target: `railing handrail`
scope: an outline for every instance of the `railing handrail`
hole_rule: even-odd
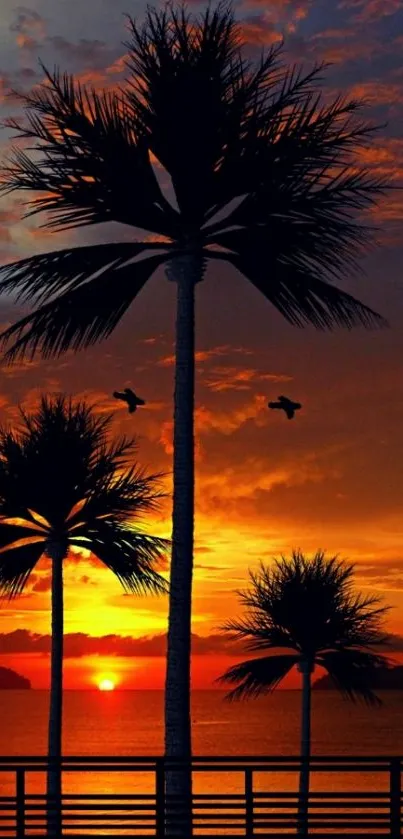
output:
[[[138,755],[107,756],[103,755],[64,755],[61,760],[63,764],[74,763],[96,763],[117,764],[124,763],[149,764],[154,766],[161,761],[170,765],[186,764],[190,761],[179,758],[168,758],[163,755],[148,756]],[[308,759],[297,755],[266,755],[262,756],[240,755],[219,756],[213,755],[193,755],[190,762],[194,764],[204,763],[219,764],[241,763],[246,765],[253,764],[302,763]],[[403,756],[391,755],[370,756],[366,755],[355,756],[331,755],[311,755],[309,759],[310,764],[330,763],[339,764],[389,764],[393,762],[403,762]],[[0,764],[8,764],[37,763],[46,764],[52,760],[45,755],[0,755]]]
[[[239,773],[243,776],[241,792],[236,794],[226,793],[222,782],[217,777],[213,793],[192,794],[192,811],[196,839],[211,839],[213,829],[216,837],[255,839],[282,835],[295,837],[296,833],[282,833],[286,829],[297,830],[298,836],[311,836],[316,839],[338,837],[341,831],[352,839],[361,839],[365,829],[366,839],[400,839],[402,823],[402,784],[403,756],[312,756],[308,759],[300,756],[197,756],[190,760],[191,773]],[[123,837],[130,828],[131,836],[167,839],[166,824],[167,812],[181,819],[181,801],[175,796],[166,796],[165,779],[167,770],[189,767],[189,761],[168,759],[163,756],[64,756],[59,760],[50,760],[45,756],[4,756],[0,756],[0,777],[7,772],[13,774],[15,779],[14,795],[0,796],[0,834],[23,839],[46,831],[46,819],[56,811],[60,814],[59,828],[54,837],[72,836],[70,829],[81,830],[80,837],[97,835],[90,831],[107,829],[110,837]],[[150,793],[129,793],[99,792],[64,793],[56,799],[47,795],[28,792],[27,777],[32,773],[43,773],[56,764],[67,777],[70,772],[82,773],[82,777],[91,773],[115,772],[127,777],[128,773],[154,774],[156,788]],[[277,790],[269,783],[265,792],[255,788],[255,776],[283,775],[287,772],[297,774],[308,763],[311,774],[336,773],[356,774],[379,773],[388,779],[385,790],[335,790],[309,792],[303,816],[298,788],[289,792]]]

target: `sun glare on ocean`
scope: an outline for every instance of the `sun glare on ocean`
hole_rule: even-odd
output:
[[[114,680],[110,678],[106,678],[104,677],[100,679],[98,683],[98,687],[100,691],[109,692],[114,690],[116,686],[116,684]]]

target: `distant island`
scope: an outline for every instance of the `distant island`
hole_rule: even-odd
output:
[[[379,670],[373,684],[373,689],[384,690],[403,690],[403,666],[396,666]],[[329,675],[324,675],[313,683],[313,690],[335,690],[337,687]]]
[[[13,670],[5,667],[0,667],[0,690],[26,690],[31,689],[31,684],[30,680],[24,677]]]

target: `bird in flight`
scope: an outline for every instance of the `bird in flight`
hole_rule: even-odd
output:
[[[268,405],[269,408],[275,410],[283,410],[289,420],[293,419],[296,411],[301,409],[302,405],[299,403],[293,401],[284,396],[279,396],[277,402],[269,402]]]
[[[137,396],[130,388],[125,388],[123,392],[113,391],[113,397],[126,402],[128,406],[128,411],[130,414],[135,412],[138,406],[145,406],[145,401]]]

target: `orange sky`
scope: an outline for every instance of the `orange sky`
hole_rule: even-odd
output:
[[[238,608],[233,590],[244,585],[248,568],[297,546],[309,552],[322,547],[357,563],[357,582],[363,591],[382,593],[393,607],[391,629],[403,635],[403,377],[402,198],[397,192],[384,200],[373,220],[380,225],[381,248],[365,262],[366,275],[345,286],[390,319],[389,331],[324,334],[291,329],[242,277],[223,267],[211,270],[197,290],[197,506],[193,633],[199,636],[194,665],[194,686],[207,688],[226,665],[225,650],[215,637],[218,625]],[[139,460],[153,471],[165,471],[170,489],[172,421],[174,289],[160,273],[153,278],[111,339],[98,348],[49,363],[34,362],[1,369],[0,408],[2,421],[15,421],[17,403],[33,409],[41,392],[64,391],[97,403],[97,411],[114,411],[116,431],[139,435]],[[374,117],[390,122],[365,161],[399,182],[403,157],[403,101],[401,58],[402,4],[384,0],[273,1],[269,10],[257,0],[239,6],[250,48],[285,34],[290,56],[310,61],[313,56],[333,59],[328,87],[369,97]],[[84,638],[77,654],[66,657],[66,687],[89,687],[99,675],[113,675],[122,687],[163,687],[164,661],[158,636],[166,630],[166,600],[124,596],[115,578],[87,557],[76,558],[66,566],[66,633],[118,637],[98,647]],[[60,64],[101,85],[119,80],[122,31],[121,11],[142,12],[140,3],[130,10],[121,0],[106,12],[100,0],[87,0],[92,14],[82,19],[83,3],[69,1],[67,18],[49,0],[32,0],[29,11],[4,0],[0,12],[0,43],[3,65],[0,75],[0,103],[10,87],[38,82],[37,56]],[[0,664],[14,667],[40,688],[48,684],[47,651],[34,651],[35,640],[21,629],[43,636],[49,633],[49,571],[43,561],[22,598],[0,607]],[[20,203],[14,199],[0,206],[0,257],[2,261],[75,242],[109,240],[128,233],[112,226],[56,237],[38,230],[31,222],[20,223]],[[293,423],[266,408],[267,401],[283,392],[303,402],[303,409]],[[131,418],[110,392],[131,385],[148,403]],[[170,536],[168,500],[158,519],[149,523],[155,533]],[[4,324],[15,318],[18,310],[8,301],[0,301],[0,321]],[[152,640],[136,642],[128,649],[121,637]],[[3,99],[4,116],[17,106]],[[7,137],[0,139],[5,152]]]

